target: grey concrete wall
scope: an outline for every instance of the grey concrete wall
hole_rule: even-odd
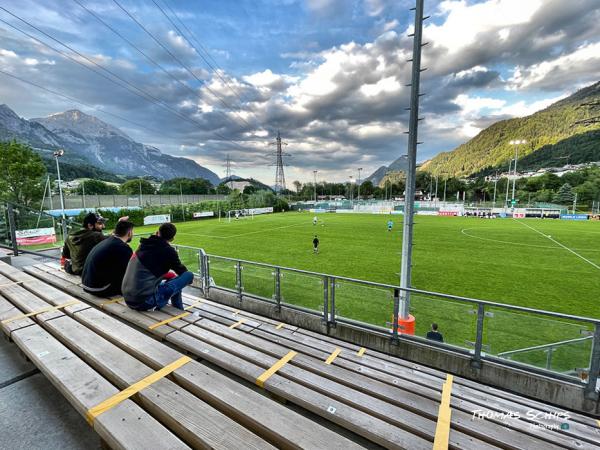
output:
[[[239,308],[309,330],[320,333],[378,351],[491,386],[503,389],[563,408],[600,417],[600,403],[596,394],[593,398],[587,398],[584,388],[581,384],[572,383],[490,361],[482,360],[479,368],[474,368],[471,357],[413,340],[400,337],[398,343],[393,343],[389,336],[347,324],[337,323],[335,327],[328,327],[321,317],[283,306],[279,309],[276,304],[244,296],[241,303],[237,295],[229,292],[211,288],[209,294],[210,299],[229,306]]]

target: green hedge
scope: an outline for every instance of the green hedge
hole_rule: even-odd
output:
[[[172,223],[193,220],[193,213],[203,211],[213,211],[217,218],[220,210],[222,216],[226,215],[226,211],[239,208],[239,203],[227,201],[206,201],[198,203],[193,203],[181,205],[153,206],[145,207],[141,209],[130,209],[124,208],[117,212],[100,209],[100,214],[107,219],[106,228],[108,229],[113,228],[120,217],[125,216],[129,216],[129,220],[137,226],[142,226],[144,217],[149,215],[170,214]],[[285,199],[277,198],[274,205],[252,206],[253,207],[263,207],[273,206],[275,212],[288,211],[289,207]],[[76,219],[77,222],[82,223],[84,216],[88,213],[82,212]]]

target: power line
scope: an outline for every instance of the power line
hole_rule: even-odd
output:
[[[129,91],[135,95],[149,102],[160,106],[181,118],[191,123],[202,127],[204,125],[199,122],[182,114],[159,99],[149,94],[113,72],[92,60],[66,44],[50,35],[34,25],[30,23],[1,6],[0,9],[51,39],[52,40],[63,46],[100,69],[109,74],[121,82],[118,82],[101,72],[89,66],[74,58],[70,55],[52,46],[14,25],[2,19],[0,21],[17,31],[47,47],[83,67],[101,76],[111,82]],[[245,149],[235,142],[223,136],[217,132],[212,132],[212,134],[218,137],[222,140],[231,142],[241,149]],[[131,86],[135,91],[128,87]]]
[[[184,63],[175,55],[157,38],[139,21],[123,6],[116,0],[112,1],[123,11],[147,34],[191,75],[199,82],[203,84],[203,87],[207,89],[214,97],[218,99],[225,108],[228,109],[238,116],[248,127],[253,127],[242,117],[224,100],[215,92],[202,80]]]
[[[72,0],[110,30],[122,39],[147,59],[153,64],[160,69],[175,81],[182,86],[188,90],[192,95],[197,96],[199,92],[197,92],[189,86],[181,81],[161,65],[143,51],[128,39],[124,36],[117,30],[105,21],[95,13],[85,6],[78,0]],[[228,120],[232,120],[228,116],[221,111],[216,111],[221,115]]]
[[[160,69],[175,81],[190,91],[193,95],[197,95],[197,92],[177,78],[170,72],[143,51],[132,42],[124,36],[117,30],[105,21],[99,16],[80,2],[79,0],[72,0],[77,4],[95,18],[106,27],[122,39],[157,67]]]
[[[122,120],[136,126],[152,132],[156,131],[151,129],[143,125],[137,123],[121,116],[101,109],[90,104],[76,99],[65,94],[49,89],[29,80],[27,80],[18,76],[4,71],[0,69],[0,73],[4,75],[20,81],[26,84],[33,86],[50,93],[54,95],[62,97],[70,101],[83,105],[87,107]]]
[[[219,66],[218,64],[206,49],[199,41],[194,34],[177,15],[166,1],[164,1],[165,5],[176,19],[202,49],[209,59],[210,58],[214,64],[214,67],[204,56],[179,28],[169,17],[156,1],[152,0],[153,2],[179,33],[190,45],[197,53],[211,70],[231,91],[238,99],[240,102],[240,107],[244,102],[239,94],[220,73],[219,70],[225,72]],[[258,120],[258,117],[251,111],[252,115]]]

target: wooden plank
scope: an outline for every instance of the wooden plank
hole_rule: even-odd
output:
[[[342,367],[328,366],[321,363],[326,355],[323,351],[316,354],[296,345],[288,345],[293,343],[286,340],[286,346],[281,346],[266,339],[254,337],[261,330],[257,330],[251,335],[237,333],[220,324],[205,319],[197,325],[212,331],[235,341],[267,353],[275,357],[280,357],[287,352],[289,348],[293,348],[304,353],[296,356],[290,363],[331,379],[368,394],[407,409],[434,420],[437,418],[437,410],[440,397],[439,392],[432,391],[434,398],[419,396],[408,383],[403,386],[404,390],[399,390],[397,386],[390,386],[378,381],[353,372]],[[530,429],[528,424],[516,421],[491,420],[480,423],[471,421],[473,410],[478,409],[476,405],[470,405],[463,402],[458,402],[460,409],[454,416],[454,428],[485,440],[492,439],[495,444],[500,445],[506,440],[506,436],[509,432],[505,427],[510,427],[517,431],[524,432],[526,436],[514,436],[513,441],[520,441],[521,448],[540,446],[541,442],[528,436],[530,434],[547,441],[547,445],[550,449],[556,441],[566,446],[580,448],[584,443],[576,439],[571,439],[564,436],[555,436],[542,429],[536,428]],[[261,334],[269,336],[266,332]]]
[[[360,448],[354,442],[292,411],[275,401],[269,399],[264,396],[197,362],[193,361],[173,373],[173,378],[186,389],[262,436],[284,448],[318,448],[325,441],[330,449],[343,449]],[[72,316],[78,321],[153,368],[157,369],[180,357],[180,353],[168,346],[157,343],[155,339],[99,311],[91,309]]]
[[[276,374],[265,383],[265,390],[290,401],[322,417],[387,448],[394,449],[431,449],[431,442],[368,414],[349,406],[344,403],[280,376]],[[167,340],[177,346],[201,357],[251,382],[255,380],[265,369],[210,345],[202,343],[193,337],[183,332],[176,331],[168,335]],[[181,370],[186,371],[185,366]]]
[[[118,390],[58,341],[37,325],[14,331],[13,340],[34,364],[51,382],[81,415],[85,416],[86,411],[106,398],[116,394]],[[98,417],[93,429],[113,448],[130,449],[167,448],[180,449],[189,448],[162,425],[129,399]]]
[[[307,409],[362,436],[388,448],[404,448],[427,449],[431,448],[431,442],[386,422],[301,385],[284,380],[278,375],[273,375],[265,385],[266,389]],[[263,367],[249,362],[178,331],[173,331],[166,336],[167,340],[190,352],[210,361],[231,372],[247,380],[252,382],[264,371]],[[51,283],[56,281],[53,276],[38,270],[35,275]],[[176,373],[186,369],[182,367]],[[35,269],[30,272],[35,274]]]
[[[269,444],[168,379],[162,378],[141,391],[137,395],[142,406],[165,424],[192,447],[208,447],[218,449],[241,448],[258,449],[274,448]],[[44,324],[53,335],[122,390],[151,374],[155,371],[72,318],[65,316],[48,322]]]
[[[283,376],[323,394],[336,399],[364,412],[427,439],[433,440],[435,432],[435,422],[416,413],[391,404],[351,388],[331,379],[326,378],[291,364],[283,367],[277,374]],[[276,359],[240,343],[234,342],[217,334],[195,326],[190,326],[183,329],[182,332],[237,356],[253,362],[267,369],[277,362]],[[452,444],[459,447],[467,448],[474,445],[484,445],[482,441],[478,441],[460,432],[453,432],[451,438]],[[270,384],[268,379],[264,386]]]

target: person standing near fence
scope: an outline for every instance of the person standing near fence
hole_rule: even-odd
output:
[[[130,308],[143,311],[154,309],[159,310],[170,301],[173,306],[179,309],[183,309],[182,290],[193,281],[193,274],[183,265],[175,248],[170,245],[176,234],[176,227],[171,223],[163,223],[156,234],[146,238],[142,238],[138,248],[133,254],[128,264],[122,284],[122,292],[126,303]]]

